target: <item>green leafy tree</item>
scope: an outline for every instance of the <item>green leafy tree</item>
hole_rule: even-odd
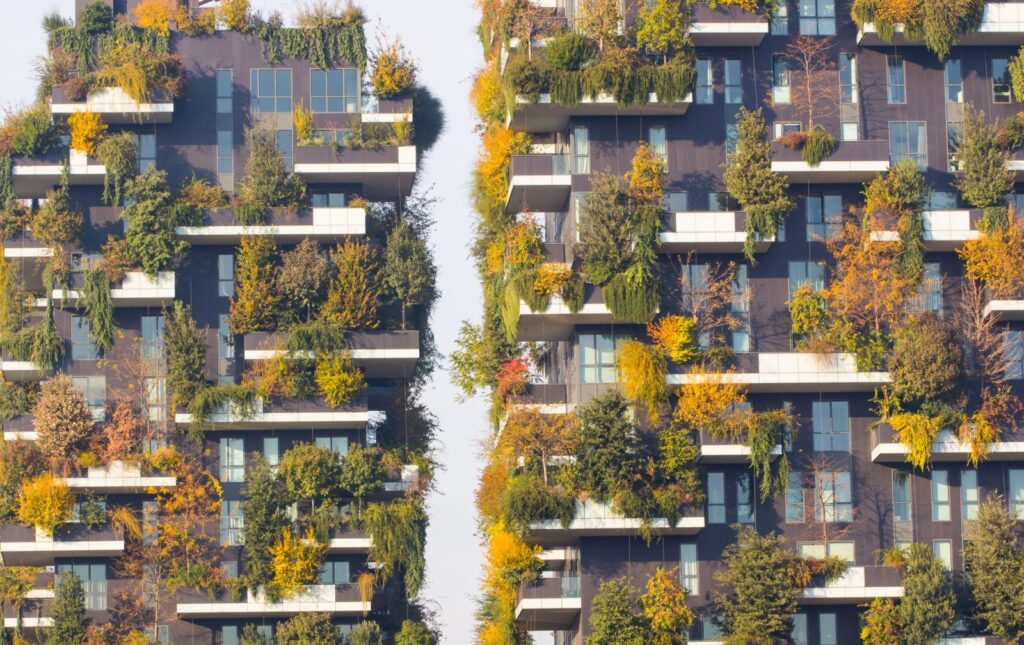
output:
[[[89,335],[100,352],[104,353],[113,347],[115,331],[110,281],[102,266],[96,266],[89,269],[85,274],[82,295],[82,303],[85,315],[89,324]]]
[[[450,365],[449,372],[451,381],[460,391],[459,399],[463,400],[475,396],[478,391],[488,388],[493,384],[498,365],[493,354],[489,351],[490,346],[485,339],[480,326],[463,319],[455,343],[455,348],[449,356]]]
[[[323,301],[331,274],[331,266],[326,254],[322,250],[318,243],[306,237],[293,249],[282,254],[281,267],[277,277],[277,287],[292,312],[304,312],[304,319],[309,320],[316,312]]]
[[[395,636],[395,645],[437,645],[438,641],[438,637],[436,633],[423,623],[418,621],[406,619],[402,623],[401,629]]]
[[[774,533],[760,535],[753,527],[737,526],[737,539],[723,551],[723,566],[715,575],[717,581],[725,587],[726,593],[716,595],[716,619],[727,635],[726,644],[771,643],[777,639],[786,640],[792,631],[792,616],[797,608],[797,600],[802,591],[796,575],[804,570],[803,560],[793,551],[785,547],[784,538]]]
[[[164,337],[167,359],[167,381],[170,391],[172,408],[186,408],[205,384],[203,374],[206,356],[206,344],[191,315],[190,308],[180,301],[175,301],[172,309],[164,311],[165,324]]]
[[[337,454],[333,450],[306,442],[300,442],[295,444],[281,456],[278,468],[278,472],[292,500],[309,499],[314,501],[333,498],[338,489],[341,472]]]
[[[1016,529],[1017,517],[1009,512],[1004,498],[994,495],[985,500],[979,507],[977,519],[967,523],[968,538],[964,545],[964,557],[968,583],[975,602],[975,618],[987,626],[987,631],[1009,643],[1016,643],[1024,639],[1024,546]]]
[[[681,636],[688,632],[694,621],[694,613],[686,603],[687,590],[682,587],[679,581],[678,568],[667,571],[659,567],[647,582],[644,594],[640,598],[643,616],[647,623],[650,633],[648,640],[652,645],[675,645],[686,640]]]
[[[619,27],[623,19],[620,2],[616,0],[581,0],[577,8],[577,28],[582,32],[597,42],[600,50],[604,51],[606,43],[614,41],[618,33]]]
[[[342,460],[339,484],[342,489],[352,496],[360,500],[382,488],[384,481],[384,470],[381,458],[381,450],[375,447],[367,448],[357,445],[353,445]]]
[[[362,621],[354,626],[348,636],[346,641],[346,645],[383,645],[383,633],[380,627],[376,622],[368,621]]]
[[[997,145],[997,129],[988,123],[983,112],[967,108],[963,117],[963,124],[954,153],[957,169],[955,184],[966,201],[976,208],[986,211],[986,219],[998,216],[995,211],[1005,211],[1002,200],[1013,190],[1014,174],[1007,167],[1008,153]]]
[[[728,192],[746,213],[747,236],[743,250],[748,260],[753,261],[756,240],[776,236],[779,227],[795,205],[788,194],[789,183],[785,176],[771,171],[771,146],[768,140],[768,130],[760,109],[751,112],[742,107],[737,114],[738,132],[736,147],[725,166],[723,181]]]
[[[917,407],[925,404],[951,400],[959,394],[958,382],[962,375],[963,355],[953,331],[935,316],[923,316],[918,318],[909,318],[894,331],[894,344],[889,363],[891,382],[888,388],[906,408]]]
[[[274,131],[263,127],[251,129],[247,134],[247,141],[249,148],[249,157],[245,177],[240,181],[238,189],[238,204],[236,212],[239,219],[243,224],[255,225],[264,223],[267,209],[274,207],[296,209],[304,203],[306,198],[306,185],[298,176],[288,173],[284,159],[277,145]]]
[[[337,645],[340,635],[338,629],[332,624],[330,613],[318,613],[302,612],[285,621],[278,626],[275,636],[276,645]]]
[[[330,253],[337,270],[337,277],[330,286],[327,300],[324,306],[324,314],[327,320],[344,326],[349,329],[376,329],[380,323],[377,312],[381,293],[380,274],[380,264],[377,251],[367,243],[362,241],[346,240]]]
[[[80,15],[77,27],[90,36],[95,36],[107,33],[110,31],[113,25],[113,15],[112,8],[101,0],[98,0],[85,6]]]
[[[901,553],[902,558],[899,566],[904,576],[904,594],[896,607],[902,631],[901,642],[912,643],[936,643],[956,622],[956,597],[951,574],[927,545],[915,543]]]
[[[237,259],[235,296],[231,299],[230,312],[230,325],[232,334],[243,334],[255,331],[275,329],[280,319],[281,298],[274,288],[278,271],[275,261],[276,247],[270,236],[251,236],[242,238]]]
[[[580,244],[576,251],[582,262],[583,270],[589,280],[598,285],[606,284],[616,275],[626,270],[632,257],[632,247],[622,242],[633,238],[634,232],[628,197],[619,178],[607,173],[595,173],[592,177],[592,188],[583,203],[580,224]]]
[[[54,645],[82,645],[85,641],[86,631],[90,622],[85,613],[85,597],[82,583],[78,576],[72,573],[65,573],[60,575],[54,599],[52,614],[53,626],[50,632],[49,644]]]
[[[579,409],[580,426],[579,435],[579,483],[597,500],[606,501],[622,490],[628,488],[643,477],[641,460],[637,457],[641,451],[641,446],[632,417],[632,413],[628,401],[619,392],[611,392],[594,399]]]
[[[1,616],[5,606],[9,605],[14,609],[17,620],[15,631],[16,638],[21,636],[22,620],[22,610],[29,594],[34,589],[36,576],[42,570],[36,567],[14,566],[6,566],[0,565],[0,614]],[[5,637],[6,631],[0,624],[0,643],[6,643]]]
[[[637,46],[662,55],[664,63],[668,62],[670,54],[680,51],[685,46],[689,24],[690,7],[679,0],[658,0],[652,5],[642,3],[637,19],[636,36]]]
[[[388,504],[370,503],[363,512],[364,527],[373,540],[368,555],[368,560],[380,563],[377,582],[382,586],[393,576],[401,572],[406,592],[414,597],[422,587],[425,570],[424,548],[427,517],[422,507],[422,499],[418,497],[408,497]]]
[[[245,519],[242,532],[243,541],[246,546],[243,554],[244,560],[246,582],[252,590],[269,584],[274,577],[271,561],[270,549],[281,534],[289,525],[283,497],[277,485],[272,470],[262,455],[257,454],[251,465],[247,466],[245,483],[242,488],[242,512]]]
[[[589,620],[591,632],[586,639],[586,645],[645,645],[650,642],[647,628],[639,613],[636,598],[636,590],[631,586],[626,577],[601,582],[598,593],[593,598]]]
[[[128,259],[132,264],[150,276],[172,268],[187,247],[186,243],[176,237],[175,228],[178,223],[178,212],[175,201],[167,183],[167,173],[151,168],[143,174],[127,182],[125,189],[128,202],[121,215],[129,223],[125,236]]]
[[[15,520],[18,494],[23,481],[28,481],[42,473],[45,469],[44,457],[38,446],[36,441],[18,440],[0,441],[0,522],[11,523]]]
[[[408,307],[423,304],[429,301],[434,292],[437,270],[431,252],[423,238],[419,236],[411,226],[403,222],[396,225],[388,235],[382,274],[383,281],[401,305],[401,328],[406,329],[406,313]]]

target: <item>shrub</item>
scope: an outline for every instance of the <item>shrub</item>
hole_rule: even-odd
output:
[[[4,127],[11,129],[11,145],[14,151],[23,156],[34,156],[44,154],[58,145],[59,140],[57,130],[53,125],[48,106],[44,103],[38,103],[21,112],[8,117]]]
[[[1008,156],[1007,152],[998,145],[996,128],[989,124],[984,114],[977,110],[969,109],[965,112],[959,141],[954,152],[954,156],[959,170],[956,174],[955,185],[962,193],[965,200],[976,208],[985,209],[1001,205],[1005,196],[1012,190],[1015,175],[1006,167]]]
[[[524,56],[515,56],[507,64],[503,74],[506,86],[510,91],[512,98],[521,97],[530,103],[536,103],[539,99],[541,94],[545,92],[547,85],[545,75],[540,63]]]
[[[641,478],[642,463],[637,457],[641,452],[639,440],[628,403],[621,393],[611,392],[594,399],[579,409],[580,427],[579,465],[580,483],[583,489],[589,491],[593,498],[603,502],[608,501],[620,490],[632,487],[633,483]]]
[[[647,628],[639,613],[636,600],[636,591],[629,583],[626,576],[601,582],[598,592],[593,599],[591,612],[589,617],[590,635],[586,641],[588,645],[644,645],[650,642]]]
[[[383,645],[384,641],[384,637],[381,628],[376,622],[368,621],[363,621],[354,625],[346,641],[346,645]]]
[[[790,131],[777,138],[777,142],[784,147],[791,150],[801,150],[806,142],[808,137],[808,133],[804,131]]]
[[[170,96],[177,96],[181,91],[183,84],[183,63],[181,58],[175,55],[157,53],[141,42],[133,41],[121,41],[114,46],[101,51],[99,65],[94,74],[95,83],[101,87],[119,87],[137,103],[149,103],[157,92],[163,92]]]
[[[544,249],[539,227],[530,217],[522,217],[503,229],[487,250],[486,263],[487,272],[492,275],[508,275],[520,269],[540,266],[544,257]]]
[[[893,350],[889,360],[890,382],[889,388],[903,406],[919,406],[926,403],[952,400],[959,392],[958,382],[961,376],[963,356],[952,330],[937,318],[929,316],[918,318],[910,318],[895,330]]]
[[[562,296],[568,288],[573,277],[573,272],[570,265],[558,262],[544,262],[537,267],[536,276],[533,285],[534,292],[548,296]]]
[[[145,29],[150,29],[165,37],[170,35],[171,18],[175,17],[180,6],[177,0],[142,0],[135,8],[134,12],[139,26]]]
[[[906,461],[918,469],[925,470],[930,466],[932,446],[942,426],[942,418],[916,413],[901,413],[887,417],[887,421],[892,427],[900,443],[907,448]]]
[[[175,16],[175,20],[178,30],[191,37],[210,36],[216,32],[217,22],[217,13],[215,9],[199,10],[194,12],[188,7],[183,5],[178,7]]]
[[[275,631],[275,642],[279,645],[336,645],[340,636],[339,629],[332,624],[332,619],[330,613],[301,612],[278,625]],[[237,4],[239,0],[233,0],[233,4]],[[229,1],[225,0],[225,4]]]
[[[228,197],[224,189],[205,180],[197,178],[193,175],[190,179],[185,181],[178,189],[178,199],[194,209],[211,209],[222,208],[228,205]]]
[[[72,208],[69,189],[65,176],[56,190],[48,191],[46,203],[41,206],[32,217],[32,226],[33,236],[40,242],[51,247],[57,247],[78,242],[81,236],[84,218],[82,214]]]
[[[188,306],[176,300],[171,310],[164,310],[165,325],[164,338],[167,360],[167,384],[170,391],[171,408],[186,408],[204,384],[204,371],[206,356],[206,345],[203,336],[197,328]]]
[[[115,206],[121,205],[127,184],[138,174],[138,164],[135,133],[126,131],[105,137],[97,148],[97,157],[105,167],[106,173],[104,184],[103,200],[108,204]]]
[[[700,356],[700,349],[697,341],[696,324],[692,317],[675,315],[666,315],[647,325],[647,332],[654,342],[674,363],[686,363],[694,360]]]
[[[694,431],[707,431],[715,438],[735,436],[741,426],[743,419],[739,411],[746,400],[745,392],[729,375],[716,372],[705,373],[701,367],[691,371],[692,378],[679,389],[674,416],[675,421]]]
[[[55,529],[70,520],[74,503],[74,497],[67,485],[48,472],[44,472],[25,482],[20,491],[18,501],[18,520],[43,531],[47,535],[52,537]]]
[[[665,376],[667,371],[664,353],[658,347],[634,340],[628,340],[623,342],[616,353],[616,366],[627,397],[644,407],[652,424],[656,425],[660,418],[660,412],[666,398]]]
[[[128,223],[125,235],[125,254],[133,265],[149,276],[154,277],[160,272],[172,268],[188,245],[174,234],[180,211],[169,190],[166,172],[151,168],[143,174],[130,180],[125,187],[125,195],[131,202],[123,209],[122,216]]]
[[[637,16],[636,35],[637,47],[661,55],[666,64],[672,53],[682,51],[687,43],[687,32],[689,25],[690,6],[678,0],[658,0],[654,3],[642,5]]]
[[[594,43],[584,35],[574,30],[566,30],[555,35],[548,40],[544,48],[544,55],[552,68],[557,70],[576,71],[580,70],[592,61],[596,53]]]
[[[327,320],[341,325],[349,329],[375,329],[380,325],[377,312],[381,291],[379,274],[380,268],[377,251],[366,242],[347,239],[330,253],[338,275],[329,287],[327,299],[323,308],[323,314]]]
[[[417,66],[410,54],[400,40],[396,37],[392,42],[380,44],[372,59],[371,83],[375,94],[378,98],[386,99],[398,96],[412,88],[416,83]]]
[[[237,215],[241,223],[249,225],[263,224],[266,210],[272,207],[282,207],[293,210],[298,208],[306,201],[306,184],[297,176],[287,172],[284,159],[277,146],[274,132],[265,128],[257,128],[247,131],[247,140],[250,153],[245,176],[241,181],[237,192],[238,196]]]
[[[105,135],[108,127],[103,123],[99,114],[87,111],[85,112],[77,112],[68,116],[68,123],[71,139],[70,145],[72,149],[80,151],[92,156],[96,154],[98,145]]]
[[[502,500],[502,515],[510,528],[520,534],[529,534],[529,523],[544,520],[560,520],[563,526],[568,526],[574,517],[576,510],[576,502],[575,497],[557,488],[549,487],[536,475],[526,474],[510,478]]]
[[[81,12],[79,16],[77,26],[82,32],[91,36],[96,36],[110,32],[113,26],[113,12],[111,6],[101,0],[97,0],[86,5]]]
[[[366,387],[362,372],[352,361],[349,355],[345,354],[322,357],[316,363],[315,380],[319,391],[330,407],[337,408],[348,404]]]
[[[250,5],[249,0],[222,0],[219,9],[219,17],[229,29],[245,33],[251,29],[250,21]]]
[[[60,373],[42,384],[33,413],[33,426],[38,435],[38,445],[47,456],[64,459],[70,458],[74,452],[90,435],[94,428],[94,421],[87,402],[82,394],[67,375]]]
[[[275,329],[279,321],[281,298],[274,289],[277,273],[277,267],[275,263],[276,247],[272,238],[268,236],[248,236],[241,239],[237,260],[235,296],[231,299],[230,312],[230,325],[232,334],[244,334],[254,331]]]
[[[366,533],[374,538],[367,555],[368,560],[380,563],[377,573],[379,585],[384,586],[391,577],[401,571],[406,592],[412,597],[416,596],[422,587],[425,570],[424,548],[426,515],[422,507],[422,500],[418,497],[408,497],[387,504],[377,503],[369,504],[363,513],[363,522]]]
[[[423,623],[413,620],[407,619],[402,622],[401,630],[395,636],[395,645],[437,645],[438,641],[438,637],[435,632]]]
[[[957,253],[964,262],[965,274],[968,278],[984,283],[993,298],[1014,298],[1021,294],[1024,281],[1024,219],[1016,218],[1004,229],[990,230],[977,239],[968,241]]]
[[[293,249],[282,254],[281,267],[277,277],[277,288],[283,298],[287,301],[288,309],[294,312],[304,312],[303,317],[308,320],[312,318],[322,304],[331,276],[332,267],[326,255],[316,241],[307,238],[303,240]]]
[[[282,455],[278,468],[279,477],[283,482],[292,500],[307,499],[331,499],[339,488],[340,468],[337,453],[328,448],[319,447],[307,442],[297,442]]]
[[[802,158],[810,167],[817,167],[823,160],[834,152],[836,145],[836,140],[831,134],[819,129],[815,129],[808,133],[801,151]]]
[[[31,479],[46,471],[44,456],[35,442],[18,439],[0,442],[0,521],[11,523],[16,517],[18,494],[23,482]]]
[[[300,99],[296,104],[293,113],[293,123],[296,139],[298,145],[310,145],[314,140],[315,128],[312,111],[305,108],[303,101]]]
[[[350,447],[342,461],[340,482],[340,488],[348,494],[360,500],[382,488],[385,474],[380,448],[365,448],[359,445],[355,445]]]

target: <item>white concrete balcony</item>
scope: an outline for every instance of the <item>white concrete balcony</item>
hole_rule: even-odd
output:
[[[508,174],[509,186],[505,206],[506,213],[513,214],[521,212],[558,212],[566,209],[572,188],[572,178],[570,170],[571,159],[569,154],[525,154],[512,156]]]
[[[414,330],[401,331],[350,332],[346,336],[348,347],[338,348],[339,352],[344,349],[356,365],[360,367],[368,378],[407,378],[413,373],[420,356],[419,332]],[[281,357],[300,359],[311,359],[315,357],[312,351],[301,351],[287,352],[287,334],[283,332],[268,333],[256,332],[244,335],[244,360],[249,361],[271,360]]]
[[[798,602],[805,605],[840,605],[868,603],[875,598],[899,598],[903,596],[902,574],[897,570],[890,567],[880,566],[856,566],[848,568],[837,580],[829,582],[822,580],[815,582],[803,590]]]
[[[53,369],[41,369],[30,361],[25,361],[13,360],[5,354],[3,359],[0,363],[0,371],[7,380],[17,382],[40,381],[52,374]]]
[[[979,238],[981,234],[978,228],[978,222],[982,216],[980,210],[959,209],[957,210],[926,210],[922,212],[923,228],[923,245],[925,250],[930,252],[945,251],[953,251],[962,247],[965,242]],[[901,239],[895,222],[885,224],[884,229],[872,231],[870,239],[874,242],[897,242]]]
[[[1019,321],[1024,320],[1024,299],[990,299],[983,309],[985,316],[991,316],[1000,321]]]
[[[715,437],[705,430],[701,430],[698,461],[705,464],[749,464],[751,460],[751,450],[749,446],[724,438]],[[773,460],[783,455],[783,445],[779,443],[772,448],[770,454]]]
[[[396,195],[407,196],[410,192],[417,168],[417,150],[415,146],[386,146],[379,149],[354,149],[346,148],[338,150],[328,145],[296,146],[293,153],[294,172],[309,183],[346,183],[360,186],[354,192],[372,201],[389,199],[393,200]]]
[[[585,289],[584,304],[579,311],[573,312],[560,296],[552,296],[546,308],[541,311],[533,311],[525,301],[520,301],[518,340],[524,342],[548,340],[568,340],[571,336],[574,327],[578,325],[587,325],[636,324],[628,320],[615,316],[604,302],[601,288],[587,283]]]
[[[816,166],[812,166],[802,159],[800,150],[791,150],[776,142],[772,143],[771,171],[785,174],[793,183],[863,183],[890,169],[889,141],[863,141],[837,141],[835,151]]]
[[[702,253],[742,253],[746,238],[746,213],[737,211],[683,211],[668,213],[666,226],[659,234],[659,250],[665,253],[687,253],[691,251]],[[756,241],[755,253],[765,253],[774,241],[774,237]]]
[[[958,45],[979,46],[1014,46],[1024,44],[1024,2],[1007,1],[1009,2],[986,2],[981,23],[978,30],[974,33],[964,35],[958,39]],[[867,23],[858,34],[858,44],[862,46],[889,46],[893,45],[912,46],[923,45],[923,41],[907,38],[903,25],[896,25],[892,41],[888,42],[881,38],[873,24]]]
[[[160,95],[154,96],[151,102],[141,103],[132,98],[120,87],[105,88],[89,93],[85,100],[74,101],[68,98],[61,87],[54,87],[51,99],[51,112],[55,118],[65,118],[72,114],[86,112],[97,113],[105,124],[168,124],[172,122],[174,107],[173,98]]]
[[[529,543],[544,545],[563,545],[573,543],[584,537],[634,536],[639,534],[643,524],[641,518],[628,518],[614,511],[609,504],[600,503],[592,500],[576,501],[576,515],[568,526],[563,526],[560,519],[547,519],[530,522],[529,526],[531,533]],[[650,524],[655,534],[666,536],[682,536],[695,535],[706,525],[703,514],[699,516],[683,516],[675,524],[671,524],[667,518],[653,518]]]
[[[333,241],[348,237],[361,236],[366,234],[366,210],[362,208],[337,208],[315,207],[310,210],[291,214],[272,209],[265,225],[242,225],[235,220],[234,212],[225,208],[206,212],[204,224],[199,226],[180,226],[175,229],[176,235],[197,245],[215,245],[238,244],[242,237],[267,236],[280,243],[296,243],[306,238],[323,241]]]
[[[714,8],[702,3],[694,5],[693,18],[690,29],[690,36],[695,46],[700,47],[757,47],[769,32],[769,23],[767,17],[744,11],[735,6],[721,5]]]
[[[73,523],[60,526],[52,537],[46,536],[44,532],[21,525],[10,525],[0,526],[0,559],[6,566],[39,566],[52,565],[57,558],[115,557],[123,553],[125,545],[122,535],[112,527],[106,526],[93,529],[81,524]]]
[[[18,158],[14,160],[12,171],[14,185],[16,193],[19,197],[44,197],[48,190],[58,185],[61,181],[64,166],[67,161],[69,173],[69,185],[74,186],[89,185],[98,186],[103,184],[106,174],[105,166],[84,153],[75,150],[59,149],[37,158]]]
[[[306,585],[293,597],[271,602],[261,593],[243,592],[243,599],[239,601],[212,600],[203,593],[183,589],[177,607],[178,617],[187,619],[250,617],[288,617],[300,613],[327,613],[333,616],[361,616],[371,610],[372,600],[364,603],[360,598],[356,585]]]
[[[163,271],[152,277],[140,271],[128,271],[121,283],[111,288],[111,300],[114,307],[150,307],[170,305],[176,299],[176,280],[174,271]],[[69,289],[55,288],[52,293],[53,299],[76,306],[81,299],[80,287],[76,285]],[[38,298],[35,305],[39,308],[46,308],[47,298]],[[78,282],[82,276],[76,275],[72,279]]]
[[[736,371],[712,374],[669,373],[665,379],[669,385],[679,385],[721,379],[743,385],[751,392],[802,392],[807,391],[824,392],[871,391],[890,382],[889,372],[862,372],[857,370],[856,362],[853,354],[841,353],[817,354],[793,352],[769,353],[768,352],[737,355],[739,365]]]
[[[123,492],[128,493],[135,493],[144,492],[151,488],[161,488],[174,487],[176,483],[176,477],[156,474],[143,473],[143,466],[128,464],[122,461],[115,461],[105,466],[88,468],[84,476],[66,478],[67,485],[72,489],[111,493]]]
[[[523,96],[517,96],[514,114],[509,115],[506,120],[506,126],[514,130],[535,133],[559,132],[567,129],[571,117],[612,116],[683,116],[693,103],[693,97],[691,93],[680,101],[670,102],[661,102],[653,91],[646,102],[621,106],[612,95],[602,94],[595,97],[584,96],[575,106],[565,106],[554,103],[550,93],[541,93],[536,103]]]
[[[881,424],[872,430],[872,445],[871,458],[874,463],[900,464],[908,462],[909,449],[898,440],[892,427],[887,424]],[[933,443],[931,450],[931,461],[936,462],[965,464],[972,453],[970,444],[960,440],[954,432],[947,430],[941,430]],[[1024,437],[1015,433],[990,444],[985,461],[1017,461],[1024,460]]]
[[[274,428],[285,429],[364,429],[370,419],[371,412],[366,409],[365,402],[357,402],[345,407],[331,408],[323,399],[314,399],[288,399],[277,401],[255,400],[251,415],[236,409],[221,410],[210,414],[205,421],[211,430],[257,430]],[[190,425],[193,421],[192,414],[178,412],[175,416],[176,424],[180,426]]]
[[[517,626],[526,631],[557,630],[570,628],[577,619],[582,608],[582,603],[579,576],[564,576],[545,571],[540,579],[529,585],[520,586],[518,602],[515,611],[515,618]]]

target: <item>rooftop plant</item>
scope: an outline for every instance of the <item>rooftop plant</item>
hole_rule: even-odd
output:
[[[158,54],[141,42],[132,42],[122,41],[113,47],[101,52],[97,68],[89,78],[92,83],[99,87],[119,87],[134,100],[139,103],[149,103],[159,93],[172,97],[179,95],[183,86],[183,63],[180,57],[170,54]]]
[[[231,330],[233,334],[244,334],[254,331],[275,329],[280,317],[280,297],[272,287],[275,283],[278,270],[275,259],[277,252],[273,239],[268,236],[249,236],[242,238],[237,258],[235,294],[232,299],[230,310]]]
[[[969,108],[964,114],[962,130],[954,152],[957,169],[955,184],[969,204],[984,211],[984,224],[992,223],[996,227],[1006,223],[1006,208],[1002,200],[1013,188],[1014,174],[1007,169],[1008,153],[998,145],[996,128],[988,123],[983,113]]]
[[[88,111],[83,112],[77,112],[68,116],[68,124],[71,138],[70,145],[72,149],[83,152],[94,157],[99,143],[106,134],[107,126],[103,123],[99,114]]]
[[[654,4],[641,6],[637,17],[636,28],[636,37],[637,47],[662,56],[663,62],[667,64],[671,55],[684,51],[688,43],[688,33],[690,15],[688,3],[678,0],[657,0]]]
[[[275,631],[275,642],[281,645],[336,645],[340,635],[338,628],[333,625],[330,613],[308,612],[301,612],[281,623]]]
[[[339,13],[320,11],[314,13],[306,12],[303,24],[298,28],[283,28],[279,21],[248,18],[248,0],[233,0],[231,5],[237,15],[233,29],[246,32],[251,28],[258,37],[264,41],[263,58],[268,63],[280,63],[285,56],[309,60],[315,67],[324,69],[333,67],[336,63],[347,62],[353,65],[361,72],[365,69],[367,60],[364,26],[366,19],[361,10],[350,4]]]
[[[380,264],[377,251],[366,242],[349,240],[345,240],[331,252],[331,258],[337,269],[336,277],[329,286],[327,298],[322,310],[324,317],[329,321],[340,324],[348,329],[374,329],[379,326],[378,309],[381,294],[380,273]]]
[[[273,131],[265,128],[256,128],[248,131],[247,136],[250,154],[245,177],[240,181],[237,196],[236,214],[242,224],[255,225],[264,223],[267,209],[277,207],[295,210],[306,202],[306,185],[298,176],[287,172],[283,157],[277,146]]]
[[[80,13],[78,24],[80,29],[85,33],[91,35],[101,35],[110,32],[114,24],[112,7],[101,0],[97,0],[86,5]]]
[[[1,147],[5,148],[7,153],[13,152],[23,156],[35,156],[44,154],[58,146],[58,133],[52,122],[48,107],[44,102],[39,102],[26,109],[8,115],[4,121]]]
[[[984,0],[910,0],[854,0],[851,6],[851,14],[854,21],[862,31],[869,22],[884,41],[891,42],[898,30],[902,31],[907,39],[923,41],[927,48],[943,60],[963,35],[975,32],[980,26],[984,8]]]
[[[378,98],[387,99],[399,96],[410,90],[416,83],[417,66],[411,55],[397,37],[389,42],[380,42],[371,59],[372,71],[370,76],[373,89],[375,94]]]

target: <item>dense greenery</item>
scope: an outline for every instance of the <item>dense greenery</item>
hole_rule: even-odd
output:
[[[1018,518],[1008,511],[1005,498],[992,495],[979,506],[977,519],[967,525],[968,538],[964,545],[964,567],[975,606],[975,618],[987,626],[989,632],[1007,642],[1019,642],[1024,636],[1024,546],[1015,528]]]
[[[269,586],[273,579],[270,549],[283,530],[289,527],[284,501],[275,480],[274,474],[262,455],[258,455],[246,468],[246,478],[242,491],[242,513],[245,519],[242,532],[243,542],[247,547],[243,553],[244,561],[245,580],[251,590]]]
[[[245,176],[239,181],[236,214],[241,224],[252,225],[264,224],[268,208],[279,207],[294,211],[304,204],[306,199],[306,187],[302,179],[286,170],[285,161],[277,145],[274,131],[266,128],[254,128],[247,131],[247,141],[249,149],[249,157]]]
[[[78,576],[69,572],[60,575],[54,598],[52,613],[53,623],[50,634],[51,642],[78,645],[84,643],[87,629],[91,621],[86,617],[85,596],[81,580]]]
[[[377,583],[382,586],[393,576],[400,575],[406,592],[414,597],[420,590],[424,582],[425,564],[424,546],[427,516],[422,506],[422,501],[414,497],[388,504],[373,503],[367,506],[362,517],[364,528],[373,540],[367,559],[382,564],[377,571]]]
[[[962,129],[954,154],[955,161],[959,169],[956,175],[956,185],[967,202],[973,206],[984,211],[984,224],[991,223],[997,228],[1005,227],[1006,211],[1003,201],[1013,188],[1014,175],[1007,167],[1008,153],[998,145],[996,128],[989,124],[985,116],[981,111],[971,109],[965,111]]]
[[[914,543],[907,547],[894,549],[885,554],[886,560],[902,572],[904,593],[898,602],[888,601],[876,601],[864,615],[864,626],[861,633],[863,642],[873,644],[888,642],[887,637],[895,637],[900,643],[937,643],[956,622],[956,597],[953,587],[952,575],[926,544]]]
[[[870,22],[880,37],[887,42],[892,42],[899,26],[907,40],[920,41],[941,60],[945,58],[963,35],[975,32],[980,26],[984,9],[984,0],[913,0],[909,1],[893,0],[854,0],[851,6],[851,16],[860,29]]]
[[[206,344],[191,315],[190,307],[177,300],[171,309],[164,312],[165,323],[164,338],[167,362],[167,382],[170,393],[171,408],[186,408],[204,386],[204,371],[206,356]]]

